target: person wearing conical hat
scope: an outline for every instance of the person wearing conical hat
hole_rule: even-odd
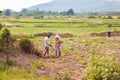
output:
[[[56,56],[57,58],[61,56],[61,49],[60,48],[61,44],[60,37],[57,33],[55,36],[55,48]]]

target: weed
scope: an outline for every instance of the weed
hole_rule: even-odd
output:
[[[86,62],[81,62],[81,64],[85,65],[89,64]]]
[[[9,67],[10,66],[14,66],[18,65],[16,61],[10,60],[8,62]]]
[[[70,75],[66,72],[65,71],[63,78],[63,80],[70,80]]]
[[[31,66],[34,68],[35,68],[39,69],[45,66],[44,62],[40,61],[35,61],[37,62],[33,62]]]
[[[9,69],[9,65],[5,63],[1,63],[0,66],[0,71],[5,71]]]
[[[93,44],[92,43],[91,41],[85,41],[84,44],[85,42],[85,46],[89,46]]]

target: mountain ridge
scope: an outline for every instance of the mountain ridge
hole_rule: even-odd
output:
[[[88,11],[120,11],[120,1],[118,0],[98,0],[100,1],[94,0],[85,0],[87,1],[79,0],[54,0],[48,3],[45,3],[33,6],[29,8],[28,9],[32,10],[38,8],[41,10],[50,11],[56,11],[60,12],[61,11],[65,11],[71,9],[71,8],[74,9],[75,12]]]

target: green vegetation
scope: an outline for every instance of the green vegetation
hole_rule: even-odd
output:
[[[19,45],[23,51],[25,51],[27,53],[31,53],[31,52],[33,45],[29,39],[23,39],[19,40]]]
[[[93,57],[92,57],[89,63],[86,75],[85,77],[90,80],[119,80],[120,78],[120,65],[118,65],[118,62],[117,64],[114,58],[113,59],[113,54],[108,54],[108,55],[100,57],[101,56]]]
[[[4,63],[4,52],[2,53],[1,54],[3,61],[1,61],[0,68],[0,80],[11,80],[9,79],[18,80],[68,80],[72,79],[79,80],[78,78],[82,78],[81,77],[87,67],[87,71],[85,74],[85,79],[89,80],[119,80],[120,72],[119,65],[113,57],[117,56],[112,54],[119,53],[120,44],[119,37],[113,36],[115,37],[109,38],[111,39],[106,38],[107,34],[103,37],[99,36],[94,37],[89,34],[93,33],[97,33],[101,35],[100,33],[104,32],[106,33],[108,29],[107,25],[112,23],[111,31],[119,31],[120,29],[120,19],[113,19],[115,18],[110,19],[106,18],[104,19],[93,16],[86,16],[86,18],[80,18],[75,16],[71,16],[73,14],[71,9],[71,11],[70,16],[62,16],[55,18],[55,16],[54,15],[52,19],[50,15],[45,20],[44,16],[39,15],[37,18],[37,16],[32,18],[23,18],[19,16],[15,17],[16,18],[10,17],[9,18],[5,17],[0,19],[1,27],[0,38],[1,47],[5,47],[6,50],[8,50],[7,53],[12,53],[14,54],[10,54],[10,59],[8,62],[8,64]],[[63,44],[61,44],[62,55],[63,56],[59,58],[55,58],[54,41],[54,35],[56,34],[60,34]],[[53,46],[50,50],[50,55],[48,56],[42,56],[42,54],[44,50],[44,40],[45,36],[49,33],[53,34],[53,35],[50,40]],[[9,47],[4,45],[12,43],[11,40],[11,35],[15,40],[14,44],[12,46],[12,50],[9,51],[6,47]],[[34,53],[32,54],[23,54],[25,53]],[[11,41],[9,42],[7,44],[7,41]]]
[[[41,61],[36,61],[34,62],[33,62],[31,66],[33,67],[31,68],[33,68],[36,69],[34,68],[39,69],[45,66],[45,63]]]
[[[19,45],[22,50],[26,53],[33,54],[40,57],[41,55],[40,51],[37,49],[36,48],[33,43],[33,42],[26,38],[21,39],[19,41]]]
[[[11,34],[9,30],[5,28],[3,28],[0,33],[0,47],[1,51],[4,51],[5,52],[7,57],[6,56],[6,61],[8,64],[9,60],[9,54],[8,50],[11,45],[12,41]]]

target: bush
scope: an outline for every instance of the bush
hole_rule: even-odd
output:
[[[112,16],[108,16],[107,19],[113,19]]]
[[[120,80],[120,66],[117,62],[116,64],[114,57],[113,59],[113,55],[112,57],[111,54],[106,56],[102,57],[104,56],[100,57],[93,57],[90,62],[88,66],[89,66],[87,70],[87,72],[85,76],[86,79],[91,80]]]
[[[26,53],[32,53],[38,56],[41,56],[41,52],[39,51],[35,48],[33,43],[28,39],[22,39],[20,40],[19,41],[19,45],[22,50]]]
[[[19,45],[24,52],[30,53],[32,49],[33,45],[30,40],[26,39],[22,39],[19,41]]]
[[[1,39],[5,46],[6,45],[7,45],[7,47],[10,42],[11,36],[11,35],[9,30],[5,28],[4,27],[1,31],[0,36]]]

